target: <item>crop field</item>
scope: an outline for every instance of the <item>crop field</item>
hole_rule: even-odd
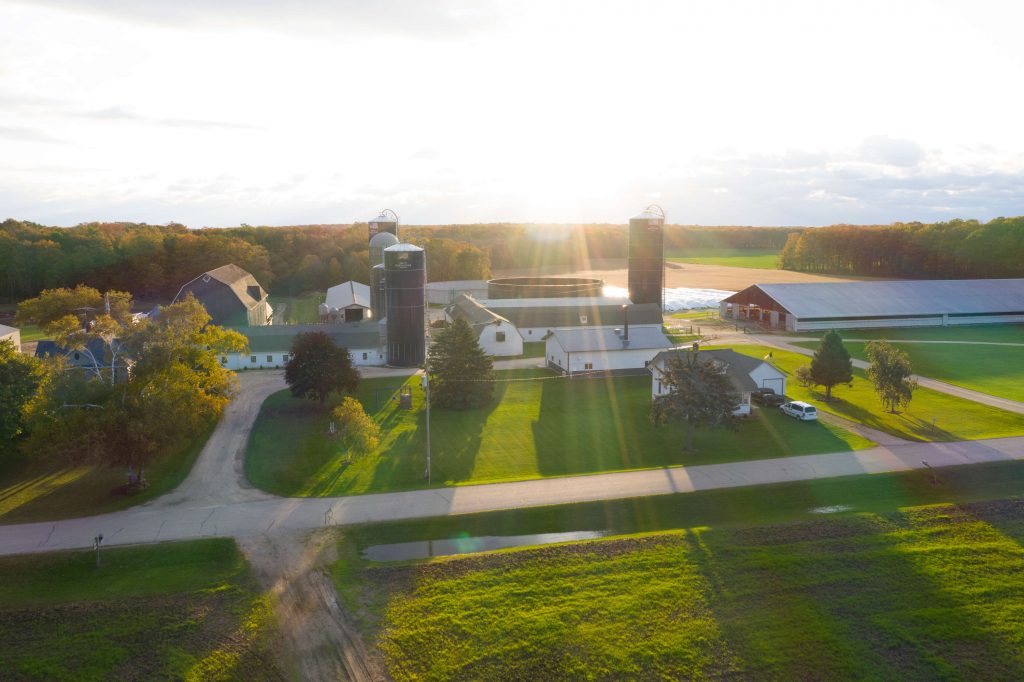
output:
[[[1024,502],[1010,501],[905,508],[889,513],[865,513],[803,523],[753,527],[706,527],[393,565],[361,563],[350,554],[334,572],[345,603],[359,610],[364,635],[377,643],[395,680],[518,679],[877,679],[910,680],[961,679],[1021,679],[1024,668]]]
[[[274,632],[269,606],[253,585],[246,562],[232,540],[219,539],[102,550],[102,566],[96,569],[92,551],[0,558],[0,678],[31,680],[150,680],[154,679],[219,680],[267,680],[284,679],[267,645]]]
[[[1018,346],[959,343],[893,343],[908,354],[915,374],[936,379],[981,392],[1018,401],[1024,401],[1024,342]],[[845,339],[845,344],[852,357],[867,361],[865,350],[866,342]],[[799,342],[798,345],[814,350],[817,346],[816,342]]]
[[[1024,416],[921,387],[914,392],[912,401],[907,409],[898,414],[887,413],[863,370],[855,369],[852,388],[842,384],[833,388],[833,402],[823,402],[824,391],[820,389],[805,389],[791,378],[797,368],[810,362],[810,357],[764,346],[732,346],[736,351],[760,358],[772,351],[773,363],[791,376],[787,384],[787,394],[791,399],[810,401],[819,409],[906,439],[922,441],[952,441],[1024,435]]]
[[[776,269],[780,251],[771,249],[696,248],[698,249],[672,249],[667,251],[666,259],[673,262],[692,263],[763,269]]]
[[[453,485],[762,458],[862,449],[872,443],[840,428],[822,423],[796,423],[775,410],[755,410],[755,415],[734,432],[698,430],[695,437],[696,454],[682,454],[685,426],[675,423],[658,429],[649,421],[650,378],[646,376],[567,380],[541,369],[498,373],[499,379],[493,404],[487,408],[463,411],[431,409],[431,443],[434,483]],[[414,410],[403,412],[391,398],[398,390],[398,379],[363,380],[358,398],[383,427],[381,447],[346,464],[346,455],[328,435],[329,414],[310,401],[294,400],[286,390],[273,395],[264,403],[250,438],[246,460],[246,475],[255,486],[280,495],[327,496],[425,487],[425,419],[421,391],[413,377]]]

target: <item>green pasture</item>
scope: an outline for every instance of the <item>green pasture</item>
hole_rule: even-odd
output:
[[[0,443],[0,525],[54,520],[105,513],[139,504],[175,489],[186,477],[212,431],[213,427],[192,441],[175,445],[158,456],[146,470],[146,477],[151,486],[141,492],[128,496],[114,494],[111,490],[126,482],[126,469],[92,464],[74,465],[37,460],[31,454]]]
[[[910,359],[914,373],[985,393],[1024,402],[1024,346],[1006,346],[960,343],[894,343],[897,347],[906,352]],[[854,341],[844,341],[853,358],[867,361],[865,350],[866,342]],[[802,342],[795,344],[814,350],[817,346],[816,342]]]
[[[699,248],[698,248],[696,249],[669,249],[666,253],[666,258],[670,261],[676,262],[763,269],[777,269],[778,258],[780,251],[772,249]]]
[[[682,454],[685,428],[679,423],[656,429],[649,420],[651,380],[648,376],[568,380],[541,369],[498,372],[499,380],[491,407],[465,411],[431,409],[431,428],[433,485],[456,485],[669,466],[698,464],[850,450],[868,447],[872,443],[843,429],[822,423],[795,423],[775,410],[759,411],[736,432],[698,430],[695,438],[696,454]],[[276,494],[298,496],[331,496],[425,487],[425,414],[418,379],[412,378],[414,410],[402,411],[393,399],[402,379],[364,379],[358,397],[382,427],[381,447],[346,464],[346,454],[328,434],[329,413],[310,401],[295,400],[286,390],[272,395],[265,401],[250,437],[246,460],[246,475],[255,486]]]
[[[863,370],[855,369],[852,388],[844,384],[832,388],[833,401],[825,403],[823,389],[804,389],[791,377],[797,368],[810,362],[810,357],[763,346],[732,346],[736,351],[760,358],[772,351],[774,365],[791,375],[787,385],[787,394],[791,399],[809,401],[822,410],[909,440],[926,441],[952,441],[1024,435],[1024,416],[921,387],[915,391],[910,406],[899,414],[889,414],[884,408]]]
[[[909,507],[886,513],[861,513],[792,524],[748,527],[691,527],[674,531],[387,566],[362,563],[351,547],[333,573],[346,603],[359,610],[364,633],[379,645],[395,680],[510,679],[1019,679],[1024,673],[1024,509],[1019,500],[987,503]]]
[[[326,292],[313,292],[291,297],[270,295],[270,305],[275,311],[275,320],[280,308],[284,307],[283,322],[290,324],[297,324],[316,323],[320,322],[319,305],[325,301]]]
[[[934,327],[845,330],[839,330],[844,340],[909,340],[1007,343],[1024,344],[1024,324],[995,324],[985,325]],[[796,332],[791,335],[802,336],[822,336],[824,332]]]
[[[273,626],[267,601],[255,588],[245,561],[232,539],[215,539],[137,547],[101,549],[101,567],[96,568],[92,551],[70,552],[0,558],[0,669],[5,679],[44,680],[162,679],[207,680],[280,679],[280,674],[265,642]]]

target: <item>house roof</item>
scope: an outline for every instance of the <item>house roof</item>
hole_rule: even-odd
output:
[[[365,308],[370,308],[370,286],[353,281],[349,281],[329,288],[326,294],[325,305],[333,309],[342,309],[354,306]]]
[[[752,286],[725,299],[729,303],[756,302],[760,294],[767,295],[787,312],[798,318],[811,319],[820,318],[958,314],[1005,313],[1024,311],[1024,279],[981,279],[977,280],[933,280],[760,284]]]
[[[35,357],[39,358],[60,357],[66,357],[72,365],[83,366],[92,366],[92,362],[85,353],[82,353],[60,346],[54,340],[41,340],[36,344]],[[107,346],[101,339],[93,338],[86,345],[87,350],[102,363],[106,363],[109,359]],[[115,339],[114,346],[120,346],[119,342]],[[77,353],[79,357],[75,357]]]
[[[180,300],[185,289],[191,283],[204,278],[208,278],[227,285],[245,307],[251,309],[266,299],[268,295],[252,274],[233,264],[228,264],[206,272],[191,280],[180,289],[175,301]]]
[[[509,323],[507,319],[486,308],[475,298],[467,294],[458,294],[452,304],[446,308],[446,313],[454,319],[464,319],[479,334],[483,327],[490,324]]]
[[[380,342],[379,324],[375,322],[353,322],[344,324],[312,324],[290,325],[273,325],[250,327],[240,327],[235,329],[248,338],[250,352],[290,352],[294,339],[298,334],[312,332],[325,332],[336,345],[347,348],[376,348]]]
[[[552,334],[564,351],[571,352],[594,351],[609,352],[613,351],[670,348],[672,344],[659,328],[646,327],[630,328],[628,340],[624,339],[620,330],[613,328],[588,328],[555,329]]]
[[[10,334],[21,331],[18,328],[2,324],[0,324],[0,338],[4,337]]]
[[[784,377],[785,373],[769,363],[763,360],[736,352],[730,349],[698,350],[698,360],[702,362],[713,362],[723,367],[731,382],[738,391],[745,392],[756,390],[758,386],[751,376],[752,372],[763,365],[777,373],[780,377]],[[666,365],[669,360],[682,354],[692,352],[689,347],[669,350],[658,353],[652,360],[650,366],[653,371]]]
[[[579,327],[622,326],[625,318],[622,299],[618,299],[616,303],[606,303],[607,299],[519,299],[523,301],[536,301],[533,305],[506,305],[506,301],[481,302],[491,311],[503,317],[519,328],[544,328],[549,329]],[[663,315],[660,305],[652,304],[628,305],[628,320],[630,325],[662,325]],[[554,304],[545,303],[545,300],[558,301]],[[575,301],[568,304],[562,301]]]

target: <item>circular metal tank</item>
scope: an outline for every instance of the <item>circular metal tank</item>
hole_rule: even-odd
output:
[[[628,260],[628,288],[630,301],[635,304],[656,303],[663,306],[664,272],[664,213],[660,207],[651,205],[638,215],[630,218],[629,225]]]
[[[601,279],[566,277],[508,277],[492,279],[487,282],[489,299],[538,298],[592,297],[601,297],[604,283]]]
[[[425,357],[425,312],[426,308],[425,295],[426,273],[424,249],[410,244],[398,244],[384,249],[384,267],[386,282],[386,298],[387,339],[386,346],[388,364],[401,367],[415,367],[423,364]]]
[[[383,264],[384,260],[383,253],[384,249],[399,243],[398,238],[393,234],[389,232],[379,232],[370,238],[369,243],[369,254],[371,267]]]
[[[389,209],[383,209],[378,217],[368,223],[369,239],[380,233],[389,233],[393,235],[397,238],[399,237],[398,229],[399,219],[396,213]]]

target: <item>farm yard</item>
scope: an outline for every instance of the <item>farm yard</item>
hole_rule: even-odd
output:
[[[737,431],[696,431],[696,454],[682,454],[685,428],[681,423],[655,428],[649,420],[650,376],[566,380],[545,370],[500,371],[495,397],[491,407],[468,411],[431,410],[433,482],[438,485],[478,483],[681,465],[710,463],[862,449],[871,445],[870,441],[830,424],[797,424],[775,411],[759,411]],[[346,455],[328,435],[328,412],[307,401],[295,400],[286,390],[273,395],[265,402],[252,433],[246,457],[246,474],[253,484],[274,494],[300,496],[330,496],[425,487],[425,416],[417,377],[411,379],[414,410],[401,411],[393,399],[401,383],[394,379],[363,380],[358,397],[382,427],[382,443],[377,450],[346,465]]]

